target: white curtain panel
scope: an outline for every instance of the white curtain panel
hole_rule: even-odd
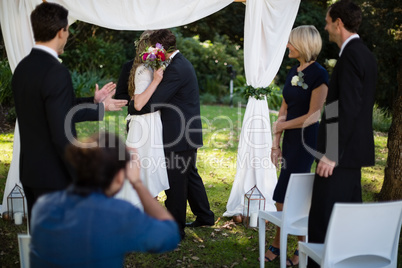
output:
[[[9,62],[12,72],[14,71],[19,61],[29,53],[34,43],[33,35],[30,23],[29,15],[35,6],[34,1],[12,0],[14,1],[4,0],[0,0],[0,20],[1,28]],[[0,213],[7,211],[7,196],[9,195],[16,184],[22,187],[19,177],[19,164],[20,146],[18,122],[17,120],[14,134],[13,151],[13,155],[7,179]],[[37,3],[42,2],[38,0]]]
[[[244,37],[244,53],[245,69],[247,84],[256,87],[267,87],[272,82],[278,71],[282,62],[289,36],[291,30],[299,8],[300,0],[247,0],[246,9]]]
[[[265,210],[270,211],[276,210],[272,199],[273,191],[277,182],[276,168],[272,163],[270,159],[270,149],[272,145],[270,121],[268,107],[266,99],[260,100],[250,97],[248,101],[242,125],[237,156],[237,170],[234,182],[231,191],[227,205],[227,209],[223,216],[229,217],[238,214],[243,214],[244,202],[244,196],[255,184],[265,198]]]
[[[286,48],[286,44],[300,5],[300,0],[247,0],[246,5],[244,40],[244,61],[247,84],[256,87],[268,87],[279,70]],[[266,100],[260,100],[250,97],[247,105],[240,136],[237,158],[237,171],[225,212],[223,216],[232,216],[238,214],[243,214],[244,202],[244,196],[255,184],[266,199],[265,210],[270,211],[276,210],[272,198],[277,180],[276,169],[270,159],[272,140],[268,105]],[[247,165],[243,163],[246,159],[250,159]]]

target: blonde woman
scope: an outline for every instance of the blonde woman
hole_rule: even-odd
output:
[[[279,112],[278,119],[274,124],[273,131],[274,135],[271,156],[272,161],[276,166],[281,159],[282,163],[280,174],[277,185],[274,192],[273,198],[276,202],[277,211],[282,211],[286,191],[291,173],[309,173],[313,162],[315,158],[305,149],[308,147],[315,149],[318,130],[318,121],[320,117],[320,113],[327,95],[328,86],[328,73],[321,65],[316,62],[317,56],[321,50],[322,40],[318,31],[314,26],[308,25],[304,25],[296,28],[291,31],[287,47],[289,50],[289,57],[298,60],[299,64],[293,67],[288,74],[283,90],[283,101]],[[278,228],[274,240],[265,255],[265,261],[272,261],[280,255],[279,249],[280,245],[280,228]],[[298,265],[298,251],[296,250],[292,258],[287,260],[287,266]],[[282,132],[283,136],[282,148],[281,150],[280,143]],[[301,242],[305,237],[298,237]]]
[[[127,138],[126,143],[128,147],[136,148],[141,162],[141,179],[150,192],[152,196],[157,197],[160,192],[169,189],[169,185],[165,162],[165,157],[163,149],[162,130],[162,124],[160,115],[160,111],[150,113],[141,115],[129,115],[127,118],[129,121]],[[135,109],[140,110],[148,101],[163,78],[163,69],[154,70],[144,65],[142,59],[141,54],[145,51],[147,47],[156,44],[150,44],[149,38],[153,31],[148,30],[143,32],[136,44],[136,53],[130,73],[128,84],[128,92],[134,102]],[[140,201],[135,191],[126,183],[127,187],[124,187],[117,195],[118,198],[122,198],[129,201],[135,205],[141,207]]]

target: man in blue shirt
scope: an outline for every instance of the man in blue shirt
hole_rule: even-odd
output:
[[[140,179],[139,160],[134,151],[128,152],[123,141],[113,134],[101,133],[98,137],[92,138],[87,146],[68,146],[66,152],[66,157],[68,161],[75,169],[77,176],[72,185],[66,190],[44,195],[39,198],[33,209],[33,216],[31,221],[32,231],[30,259],[31,267],[122,267],[125,254],[131,252],[147,252],[160,253],[175,249],[180,241],[179,228],[172,215],[153,198]],[[126,177],[137,192],[143,206],[144,212],[135,207],[130,203],[113,197],[123,186]]]

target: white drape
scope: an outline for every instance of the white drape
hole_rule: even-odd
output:
[[[298,11],[300,0],[247,0],[245,21],[244,44],[244,61],[247,84],[256,87],[268,87],[273,80],[281,65],[289,35]],[[268,105],[266,100],[257,100],[251,97],[248,101],[241,131],[237,159],[237,171],[224,216],[232,216],[238,214],[243,214],[244,200],[244,194],[255,185],[266,198],[265,210],[269,211],[276,210],[272,198],[277,180],[276,168],[270,160],[270,155],[272,143]]]
[[[120,30],[142,30],[175,27],[190,23],[216,12],[230,4],[233,0],[134,0],[46,0],[49,2],[53,2],[61,4],[69,10],[69,22],[71,23],[78,20],[113,29]],[[19,61],[29,53],[34,43],[33,35],[30,23],[30,14],[35,7],[43,1],[39,0],[0,0],[0,22],[8,58],[12,72],[13,72]],[[13,156],[8,175],[1,208],[0,213],[6,210],[7,202],[7,197],[16,183],[20,185],[19,174],[19,159],[20,145],[18,128],[17,123],[14,134]]]
[[[175,27],[190,23],[209,15],[227,6],[232,0],[97,0],[46,0],[64,5],[69,11],[69,22],[78,20],[109,28],[119,30],[140,30]],[[269,85],[277,73],[283,57],[288,36],[297,12],[300,0],[247,0],[244,49],[245,57],[245,67],[247,83],[255,87],[265,87]],[[20,60],[29,53],[34,43],[29,17],[30,13],[41,0],[0,0],[0,22],[10,66],[13,71]],[[243,125],[239,146],[238,160],[248,153],[253,157],[257,157],[263,160],[268,157],[271,145],[271,134],[269,128],[268,108],[266,102],[250,99],[246,109],[245,122],[251,122]],[[239,187],[246,191],[256,184],[268,200],[272,195],[272,189],[276,181],[275,169],[254,168],[247,165],[239,165],[233,188]],[[14,185],[19,182],[19,137],[18,126],[15,127],[13,157],[8,175],[1,213],[6,209],[6,198]],[[255,148],[246,142],[246,134],[248,140],[258,143],[263,143],[263,148]],[[261,128],[263,133],[251,132],[244,128]],[[234,204],[231,192],[228,205]],[[239,178],[247,179],[243,186]],[[271,201],[267,207],[271,207]]]
[[[30,23],[29,15],[33,9],[31,1],[14,1],[0,0],[0,20],[1,28],[9,62],[11,70],[13,72],[19,61],[29,53],[34,43],[32,31]],[[17,183],[22,188],[19,177],[19,162],[20,146],[18,122],[16,122],[14,133],[13,151],[13,155],[5,187],[2,204],[0,210],[0,214],[7,210],[7,197]]]

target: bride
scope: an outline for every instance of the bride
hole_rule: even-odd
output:
[[[169,189],[169,185],[166,168],[162,136],[162,124],[159,110],[155,112],[142,115],[128,115],[126,120],[129,120],[129,128],[126,143],[127,146],[137,149],[141,167],[141,172],[140,176],[144,184],[148,189],[153,197],[157,197],[160,192]],[[153,31],[148,30],[143,32],[136,44],[136,53],[128,82],[129,94],[134,102],[134,106],[136,110],[140,110],[148,101],[163,78],[163,67],[156,70],[145,66],[142,59],[142,55],[146,48],[151,45],[149,42],[149,38]],[[126,182],[123,188],[115,197],[124,199],[139,207],[142,207],[138,196],[131,186]]]

